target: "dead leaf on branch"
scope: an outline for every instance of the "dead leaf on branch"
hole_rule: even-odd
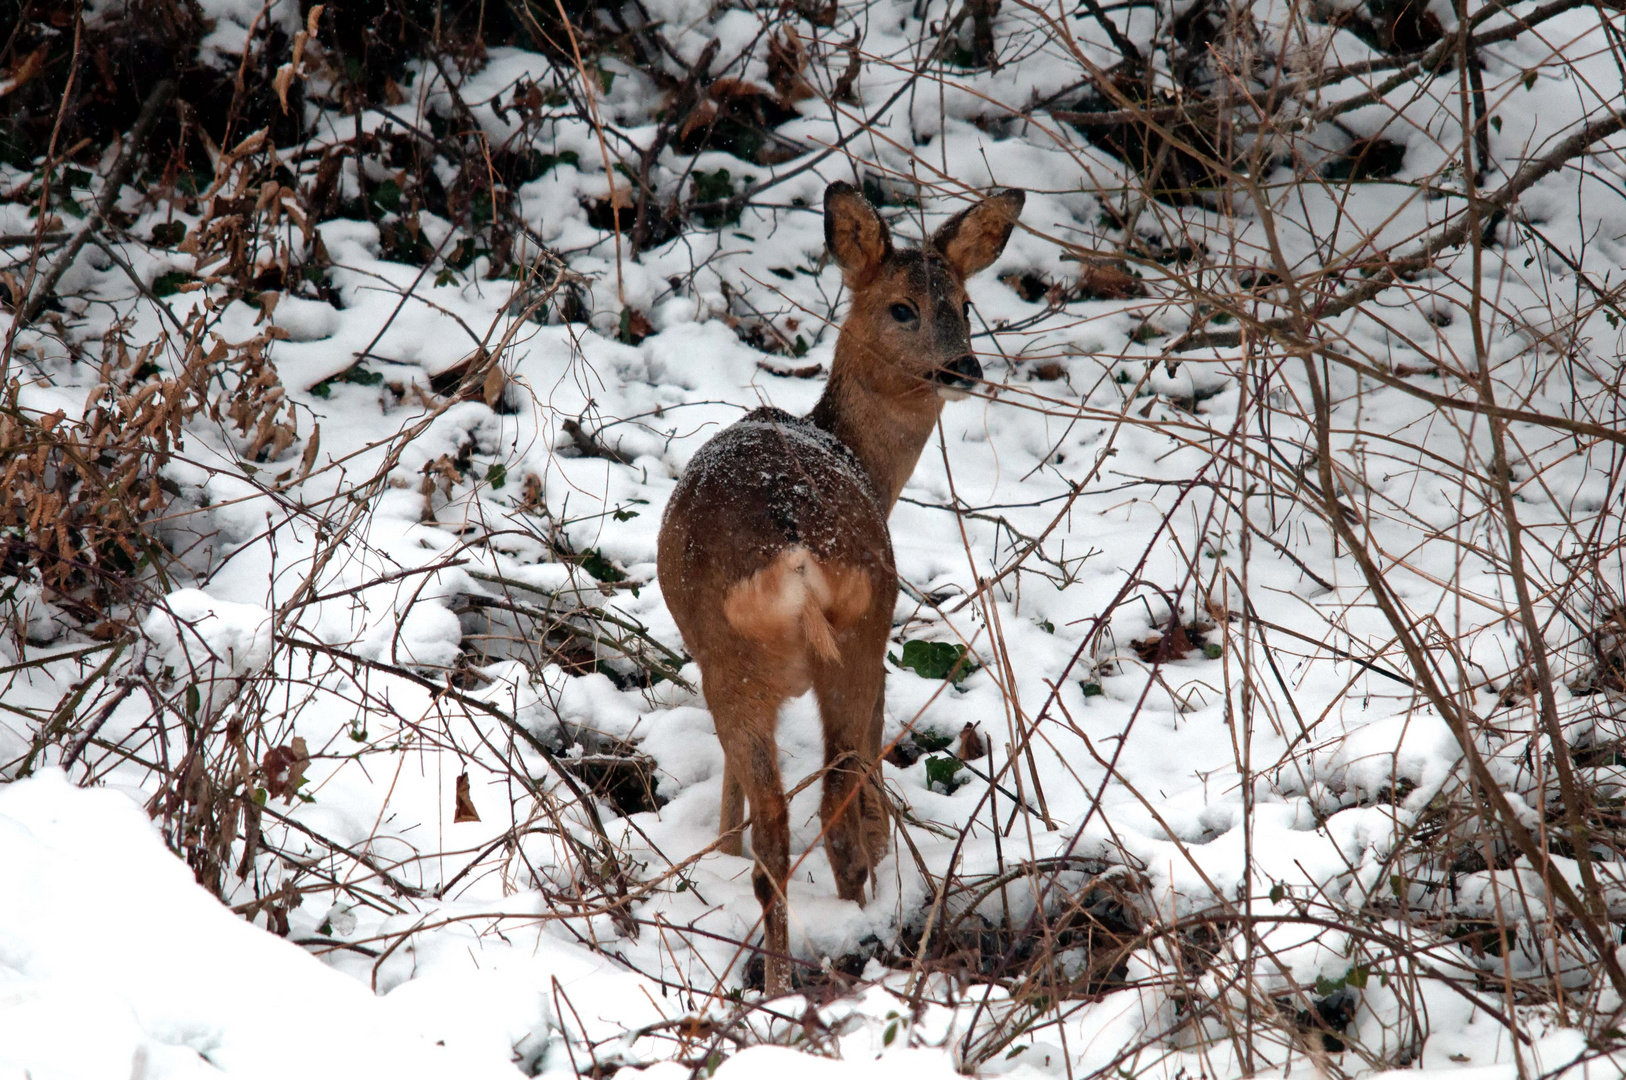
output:
[[[305,740],[299,736],[294,736],[288,744],[272,748],[265,753],[261,761],[262,780],[268,796],[274,798],[281,798],[290,804],[305,781],[305,774],[310,758]]]
[[[470,779],[466,771],[458,776],[455,787],[454,823],[477,822],[481,819],[472,801],[470,790]]]

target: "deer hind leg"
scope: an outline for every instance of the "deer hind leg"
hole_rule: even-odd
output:
[[[814,679],[824,730],[826,772],[820,809],[826,845],[841,898],[864,903],[868,877],[887,850],[888,822],[878,765],[885,674],[883,660],[890,611],[888,607],[880,618],[867,617],[841,636],[841,662],[815,665]]]
[[[724,799],[724,827],[729,827],[730,785],[749,802],[752,821],[751,836],[754,861],[752,885],[765,917],[765,991],[771,995],[789,990],[789,947],[785,897],[788,874],[788,810],[780,775],[775,730],[779,699],[743,683],[740,688],[709,702],[725,756]],[[738,825],[740,808],[737,797],[732,807]],[[738,836],[733,841],[738,851]]]

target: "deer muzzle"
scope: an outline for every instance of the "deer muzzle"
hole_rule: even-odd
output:
[[[939,368],[933,373],[932,378],[939,386],[941,391],[959,396],[965,391],[972,390],[983,377],[983,371],[977,359],[971,355],[965,355]]]

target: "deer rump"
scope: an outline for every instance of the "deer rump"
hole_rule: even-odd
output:
[[[682,598],[671,610],[691,613],[678,627],[702,665],[744,658],[736,649],[768,654],[777,664],[783,693],[791,697],[809,689],[811,663],[841,663],[840,638],[896,580],[886,516],[856,457],[840,440],[804,419],[765,407],[751,413],[707,443],[688,466],[668,505],[662,540],[677,549],[659,565],[687,567],[681,581],[661,580],[664,593]]]

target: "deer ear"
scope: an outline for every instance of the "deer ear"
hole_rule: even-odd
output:
[[[872,280],[882,264],[893,251],[888,227],[865,197],[849,183],[838,181],[828,187],[825,194],[825,233],[828,250],[842,270],[844,278],[849,287],[858,288]]]
[[[968,277],[990,266],[1004,250],[1025,202],[1025,191],[1013,188],[1004,190],[957,214],[942,225],[932,237],[931,243],[963,277]]]

